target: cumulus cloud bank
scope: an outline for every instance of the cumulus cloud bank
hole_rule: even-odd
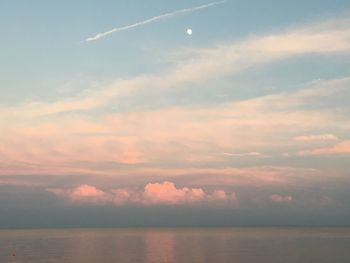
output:
[[[46,189],[50,192],[61,198],[65,199],[73,203],[98,204],[112,204],[119,206],[129,204],[152,205],[169,205],[192,204],[206,203],[207,204],[213,203],[218,204],[226,204],[234,207],[238,205],[238,201],[235,192],[227,193],[223,190],[215,190],[209,193],[204,191],[202,188],[191,188],[185,187],[181,188],[177,188],[173,182],[165,181],[161,183],[149,183],[145,185],[143,189],[120,188],[104,191],[90,185],[81,185],[72,189],[63,189],[55,188]]]

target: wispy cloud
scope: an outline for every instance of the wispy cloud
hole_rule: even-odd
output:
[[[269,156],[261,154],[262,153],[256,152],[239,153],[222,152],[221,154],[225,156],[236,157],[254,157],[265,158],[269,157]]]
[[[213,2],[203,5],[197,6],[195,7],[178,10],[160,15],[132,24],[120,27],[117,27],[105,32],[99,33],[92,37],[87,38],[86,40],[87,42],[91,41],[95,41],[97,40],[113,33],[124,31],[141,26],[161,20],[162,20],[176,16],[183,14],[189,13],[221,4],[225,3],[227,1],[216,1],[218,2]]]
[[[336,135],[330,134],[320,134],[318,135],[304,135],[295,137],[294,140],[299,141],[304,141],[302,142],[311,141],[334,141],[338,140],[338,137]]]
[[[305,26],[300,29],[258,37],[194,52],[189,54],[189,59],[163,72],[145,75],[118,81],[95,92],[54,102],[34,102],[10,107],[0,106],[0,129],[2,137],[0,141],[0,174],[7,175],[26,174],[115,175],[117,169],[121,175],[130,174],[131,170],[150,178],[155,174],[133,169],[143,166],[158,168],[164,167],[173,168],[182,162],[185,170],[194,164],[204,167],[224,167],[234,165],[238,158],[245,162],[263,163],[271,165],[274,161],[275,156],[284,152],[296,153],[300,150],[312,151],[315,143],[323,143],[319,147],[329,146],[321,140],[334,138],[322,133],[326,130],[343,137],[350,128],[346,105],[336,105],[327,102],[349,97],[350,78],[318,81],[291,91],[217,105],[174,106],[170,108],[157,108],[145,111],[139,110],[114,113],[101,111],[99,117],[82,112],[105,106],[124,96],[140,95],[151,87],[156,96],[160,96],[163,89],[180,89],[193,84],[199,84],[225,76],[237,74],[243,70],[252,66],[261,65],[298,55],[313,53],[326,54],[350,51],[350,31],[346,28],[347,24],[339,28],[320,26]],[[263,173],[253,184],[274,182],[286,176],[272,176]],[[329,151],[333,153],[349,149],[347,143]],[[303,142],[308,139],[315,140],[311,149],[306,149]],[[272,157],[261,160],[258,153],[267,154]],[[217,183],[217,178],[223,171],[218,171],[211,183]],[[324,154],[330,150],[323,149],[312,154]],[[242,182],[230,175],[233,184]],[[200,184],[204,183],[205,176],[202,175]]]
[[[350,140],[348,140],[339,143],[333,146],[311,150],[305,151],[301,151],[300,150],[299,155],[303,156],[308,155],[326,155],[345,154],[350,154]]]
[[[20,121],[1,126],[2,138],[0,142],[0,174],[90,174],[115,174],[117,170],[130,172],[129,167],[147,166],[152,167],[175,167],[180,162],[185,166],[199,165],[203,167],[214,166],[219,167],[231,165],[237,159],[269,163],[273,161],[275,155],[286,151],[294,153],[300,150],[310,150],[314,148],[306,149],[304,143],[290,139],[302,135],[322,135],[319,131],[329,130],[341,134],[350,129],[348,115],[325,102],[337,96],[347,97],[350,78],[344,78],[317,82],[300,90],[267,95],[246,100],[216,105],[211,105],[163,108],[144,111],[109,113],[96,119],[82,115],[73,115],[42,119],[34,122]],[[153,176],[154,172],[147,174],[143,171],[138,171],[145,176]],[[309,106],[317,102],[317,110]],[[328,144],[317,145],[317,147],[324,147]]]
[[[300,28],[252,38],[237,42],[223,44],[206,49],[198,49],[184,53],[186,60],[178,58],[173,67],[160,73],[146,74],[127,79],[122,79],[88,93],[50,103],[44,101],[30,102],[14,107],[0,107],[0,114],[7,125],[19,116],[26,118],[67,112],[91,110],[106,105],[116,99],[145,92],[152,85],[153,90],[161,92],[162,90],[186,87],[190,84],[194,86],[227,76],[233,76],[253,66],[263,65],[300,55],[313,54],[327,55],[343,53],[347,55],[350,51],[350,30],[346,27],[350,20],[333,20],[333,22],[307,25]],[[333,89],[327,89],[321,94],[332,92]],[[316,94],[304,94],[309,97]],[[338,27],[331,27],[334,23]]]

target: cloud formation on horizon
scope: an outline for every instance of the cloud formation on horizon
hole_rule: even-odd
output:
[[[113,189],[106,191],[101,190],[91,185],[84,184],[74,188],[70,189],[50,188],[45,190],[56,195],[57,196],[75,204],[113,204],[116,206],[121,206],[126,204],[147,205],[171,205],[194,204],[213,204],[217,205],[222,204],[226,204],[232,207],[236,207],[239,204],[235,193],[227,193],[223,190],[215,190],[209,193],[205,192],[202,188],[191,188],[185,187],[181,188],[177,188],[173,182],[165,181],[161,183],[149,183],[145,185],[143,189],[121,188]]]

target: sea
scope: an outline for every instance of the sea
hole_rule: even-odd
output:
[[[0,263],[114,263],[145,262],[149,263],[168,262],[219,262],[244,263],[350,263],[350,228],[284,228],[270,227],[266,228],[252,227],[234,228],[223,227],[217,228],[212,227],[208,228],[126,228],[104,229],[43,229],[21,230],[0,230]]]

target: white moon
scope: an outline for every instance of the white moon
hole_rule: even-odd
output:
[[[187,32],[188,35],[192,35],[193,31],[192,33],[192,29],[188,28],[186,32]]]

